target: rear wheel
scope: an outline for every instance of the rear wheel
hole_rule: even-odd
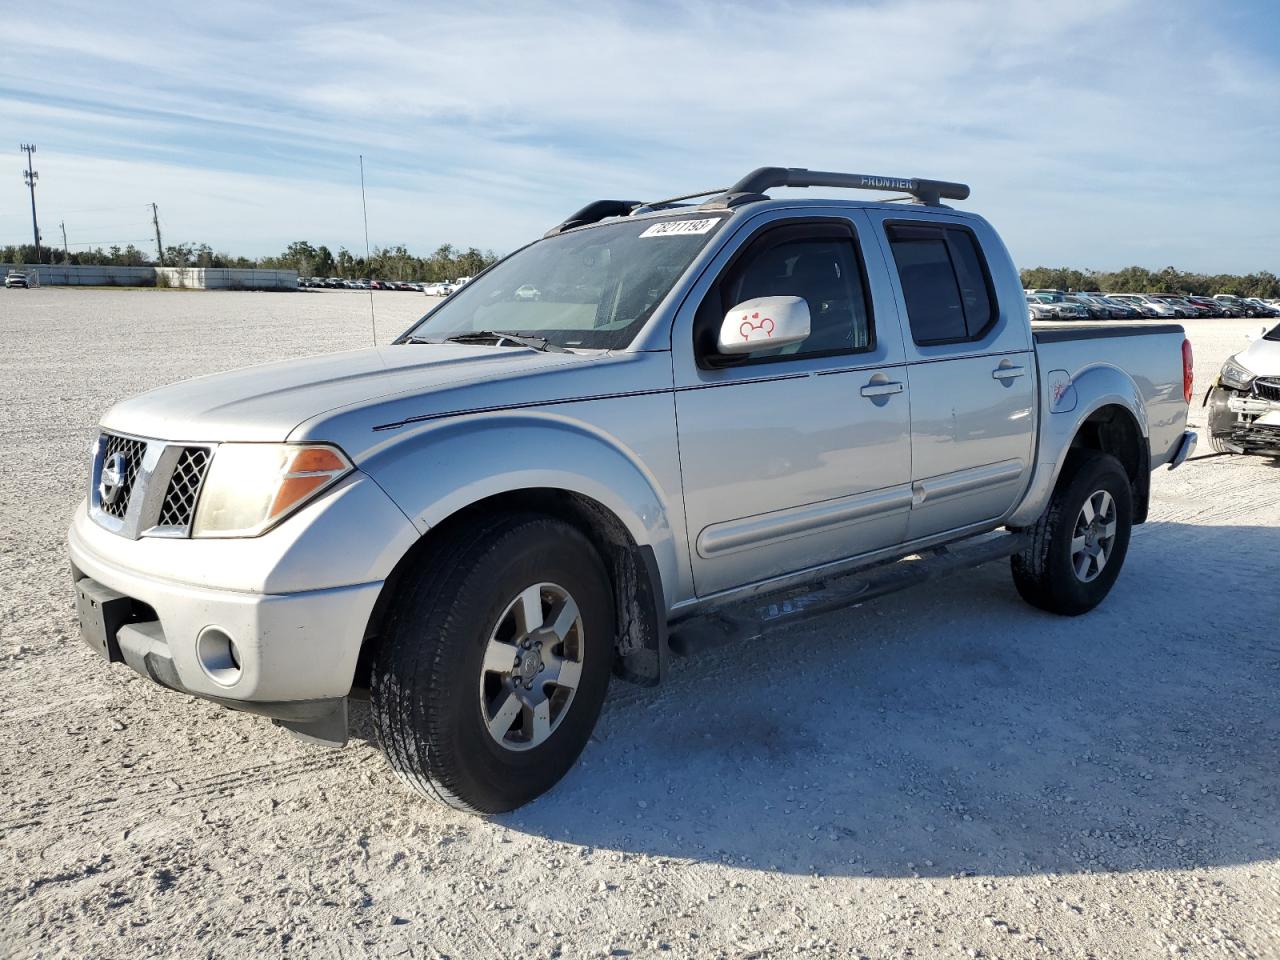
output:
[[[1069,456],[1062,476],[1046,510],[1031,530],[1030,546],[1012,558],[1013,579],[1020,595],[1031,604],[1052,613],[1075,616],[1092,610],[1106,597],[1118,576],[1126,555],[1132,524],[1132,490],[1123,466],[1113,456],[1090,450],[1076,450]]]
[[[551,518],[524,515],[491,520],[483,529],[462,531],[437,546],[430,561],[403,581],[372,663],[371,700],[377,734],[398,777],[419,792],[456,809],[493,814],[513,809],[549,790],[571,768],[590,736],[603,702],[612,669],[614,622],[611,588],[603,564],[589,541],[575,527]]]

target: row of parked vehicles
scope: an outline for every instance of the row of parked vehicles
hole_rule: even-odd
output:
[[[1054,289],[1025,290],[1030,319],[1064,320],[1081,319],[1195,318],[1212,317],[1251,318],[1280,316],[1280,299],[1247,298],[1224,294],[1213,296],[1180,295],[1163,293],[1149,294],[1087,292],[1067,292]]]
[[[386,290],[424,293],[429,296],[448,296],[472,278],[463,277],[450,281],[437,282],[415,281],[399,281],[375,279],[348,279],[340,277],[301,277],[297,278],[299,288],[373,290]]]

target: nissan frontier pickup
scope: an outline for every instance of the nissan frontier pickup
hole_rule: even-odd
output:
[[[661,681],[671,653],[747,636],[948,570],[1008,557],[1018,593],[1037,608],[1072,617],[1094,609],[1117,583],[1133,526],[1146,520],[1152,470],[1178,466],[1190,453],[1191,352],[1181,327],[1164,323],[1031,325],[1015,262],[984,218],[942,203],[969,197],[964,184],[772,167],[756,170],[728,189],[656,202],[597,201],[462,286],[388,346],[273,363],[162,387],[105,412],[68,542],[83,638],[101,655],[176,691],[262,715],[313,741],[346,743],[349,701],[368,698],[376,734],[396,774],[414,790],[457,808],[486,814],[513,809],[552,788],[586,745],[613,677],[648,685]],[[779,187],[869,190],[902,196],[866,201],[766,195]]]

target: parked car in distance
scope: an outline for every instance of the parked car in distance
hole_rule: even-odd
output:
[[[1225,294],[1214,295],[1215,300],[1233,307],[1240,311],[1241,316],[1253,318],[1261,315],[1257,306],[1245,298],[1233,295]]]
[[[1101,299],[1112,307],[1114,316],[1123,319],[1141,319],[1145,314],[1135,305],[1112,297],[1102,296]]]
[[[1063,299],[1068,303],[1073,303],[1084,307],[1090,319],[1113,319],[1113,312],[1110,306],[1098,300],[1085,296],[1070,294]]]
[[[440,302],[393,344],[215,373],[128,399],[106,411],[88,463],[88,492],[67,534],[81,635],[100,656],[174,690],[273,718],[315,742],[346,743],[348,700],[367,697],[376,738],[401,781],[424,796],[473,813],[510,811],[553,787],[573,765],[591,735],[612,679],[659,684],[672,648],[690,653],[712,642],[749,641],[732,682],[753,683],[756,656],[787,656],[789,640],[755,643],[764,633],[948,571],[1009,557],[1016,591],[1033,607],[1070,617],[1103,602],[1120,575],[1133,526],[1147,520],[1153,469],[1180,466],[1196,445],[1186,417],[1193,386],[1191,348],[1180,325],[1030,324],[1017,270],[996,230],[981,216],[939,202],[969,197],[962,183],[760,168],[704,203],[646,209],[624,201],[593,202]],[[768,197],[774,187],[882,188],[890,181],[917,203]],[[1145,544],[1146,583],[1161,573],[1154,529]],[[216,765],[231,746],[196,744]],[[148,699],[148,711],[182,711],[182,703]],[[593,788],[625,793],[628,784],[603,778]],[[1081,650],[1102,628],[1080,622]],[[514,295],[526,284],[543,292],[537,303]],[[674,693],[705,704],[705,690]]]
[[[1025,299],[1028,306],[1029,315],[1031,320],[1051,320],[1060,319],[1060,315],[1054,304],[1045,302],[1031,296],[1026,296]]]
[[[541,294],[537,287],[531,284],[525,284],[514,290],[514,297],[518,300],[536,300],[540,298]]]
[[[1256,308],[1258,316],[1267,317],[1280,315],[1280,309],[1264,300],[1256,297],[1245,298],[1247,303],[1251,304]]]
[[[1230,311],[1234,309],[1211,297],[1194,295],[1186,297],[1187,302],[1195,305],[1206,311],[1206,316],[1215,317],[1233,315]],[[1234,315],[1240,316],[1238,311]]]
[[[1031,299],[1051,308],[1054,316],[1058,319],[1089,319],[1089,311],[1083,304],[1068,299],[1066,295],[1055,292],[1040,292],[1032,294]]]
[[[11,270],[6,274],[4,284],[5,288],[20,288],[27,289],[30,285],[27,275],[21,271]]]
[[[1181,312],[1177,308],[1153,295],[1141,294],[1108,294],[1113,298],[1136,304],[1149,316],[1155,316],[1175,318],[1179,316]]]

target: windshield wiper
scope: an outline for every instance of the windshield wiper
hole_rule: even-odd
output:
[[[498,346],[505,342],[545,352],[568,352],[565,348],[551,342],[546,338],[499,331],[469,331],[448,336],[437,342],[478,343],[491,342]],[[414,342],[416,338],[410,338],[410,342]]]

